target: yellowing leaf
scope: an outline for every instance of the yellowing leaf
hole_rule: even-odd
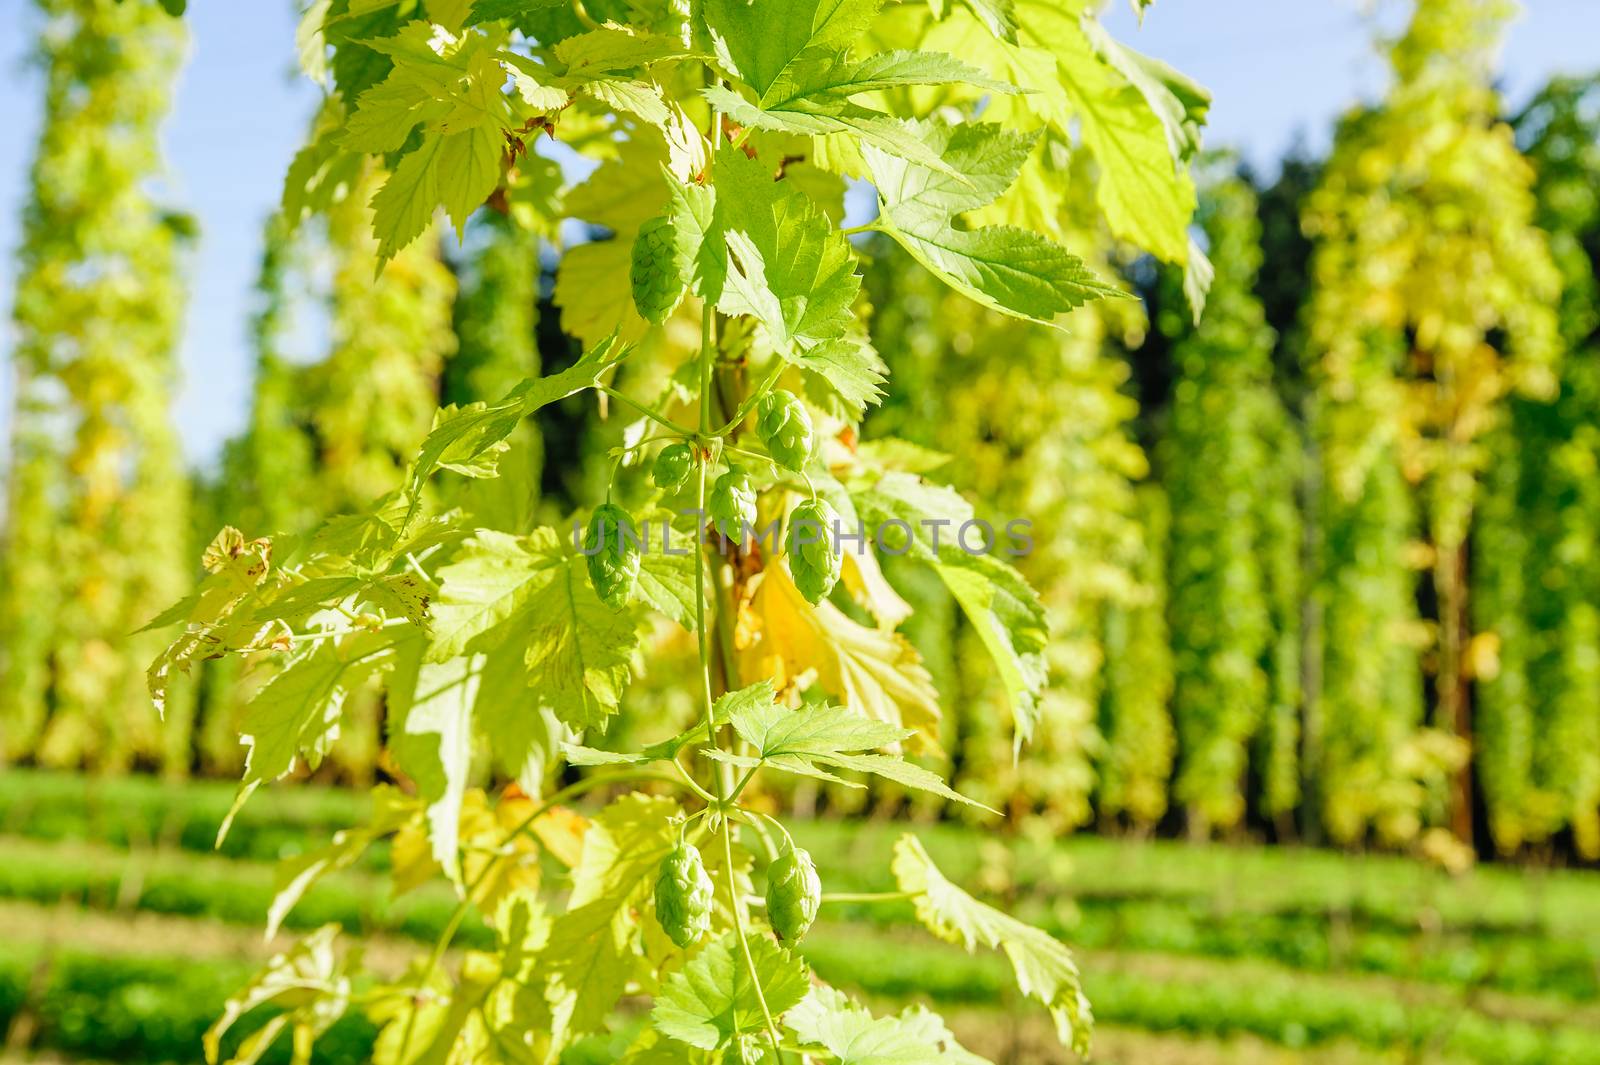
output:
[[[1019,990],[1045,1004],[1054,1019],[1060,1040],[1081,1055],[1087,1055],[1093,1022],[1089,1002],[1082,989],[1078,969],[1070,951],[1053,937],[973,898],[942,875],[917,839],[907,833],[896,843],[893,870],[901,890],[915,894],[918,918],[931,931],[950,942],[961,944],[970,952],[978,945],[1000,950],[1010,959]]]
[[[854,712],[916,732],[930,743],[936,741],[939,712],[936,689],[916,652],[900,634],[864,627],[825,600],[814,607],[804,599],[783,566],[772,566],[754,580],[750,598],[741,611],[737,640],[743,677],[770,677],[779,689],[813,680]]]

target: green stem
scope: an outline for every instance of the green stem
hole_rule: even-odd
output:
[[[875,219],[874,221],[841,230],[841,234],[847,237],[864,233],[878,231],[878,224]]]
[[[716,431],[715,435],[720,436],[726,435],[742,423],[760,400],[776,385],[787,365],[781,358],[774,358],[774,367],[757,388],[739,407],[733,417]]]
[[[746,458],[753,461],[758,461],[777,465],[771,456],[741,448],[735,447],[724,443],[721,450],[726,454],[731,454]]]
[[[724,869],[735,932],[749,977],[762,1013],[775,1056],[782,1061],[781,1038],[764,993],[745,930],[745,908],[737,889],[732,847],[732,820],[728,817],[729,775],[723,766],[715,766],[712,775],[723,843]],[[711,682],[711,669],[706,594],[707,562],[705,544],[698,544],[696,552],[695,585],[695,619],[704,715],[708,746],[719,749]],[[715,350],[715,309],[709,301],[703,306],[699,360],[699,434],[702,439],[712,439],[711,424],[712,373]],[[707,463],[697,463],[696,488],[696,508],[701,513],[705,512],[707,485]],[[712,111],[712,146],[714,152],[721,144],[721,116]]]
[[[611,397],[664,427],[681,437],[692,438],[697,435],[694,431],[680,425],[661,415],[650,407],[635,400],[618,390],[608,385],[596,385],[597,390]]]

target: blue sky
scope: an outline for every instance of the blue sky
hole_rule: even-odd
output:
[[[170,173],[165,187],[172,202],[198,216],[202,235],[195,260],[182,357],[184,382],[175,411],[190,459],[207,464],[244,419],[251,382],[246,332],[261,223],[277,199],[283,169],[297,147],[316,95],[292,70],[294,17],[288,0],[190,0],[191,54],[165,134]],[[1357,99],[1382,91],[1384,70],[1371,48],[1371,0],[1158,0],[1141,28],[1121,0],[1115,0],[1106,19],[1118,37],[1196,77],[1215,94],[1208,145],[1233,145],[1255,163],[1269,167],[1300,135],[1315,149],[1324,148],[1334,117]],[[26,61],[37,18],[21,0],[5,0],[9,29],[0,38],[0,186],[0,304],[9,312],[13,274],[10,252],[15,246],[40,106],[38,76]],[[1534,0],[1510,33],[1503,64],[1505,88],[1513,102],[1521,101],[1552,73],[1600,69],[1600,0]],[[0,381],[0,423],[11,405],[10,333],[0,331],[0,351],[7,362]],[[1405,10],[1391,1],[1378,5],[1385,26]]]

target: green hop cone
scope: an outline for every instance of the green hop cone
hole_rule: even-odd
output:
[[[632,596],[641,568],[641,541],[628,513],[616,504],[606,503],[596,508],[591,518],[585,540],[586,561],[592,585],[599,598],[613,610],[621,610]]]
[[[707,508],[711,519],[722,536],[731,541],[742,542],[746,527],[753,527],[757,519],[756,495],[744,470],[731,468],[715,481]]]
[[[631,279],[634,301],[641,316],[656,324],[663,323],[682,299],[686,289],[687,264],[681,262],[675,228],[666,216],[650,219],[640,228],[632,248]]]
[[[831,506],[821,499],[804,501],[791,511],[788,523],[788,554],[790,570],[797,587],[809,603],[816,604],[829,595],[840,575],[840,557],[833,549],[834,527],[837,517]]]
[[[793,943],[797,942],[805,936],[817,916],[821,895],[821,884],[813,861],[806,850],[790,846],[768,866],[766,897],[769,924],[780,939]]]
[[[688,444],[676,443],[665,447],[657,456],[652,469],[652,477],[658,487],[669,492],[677,491],[687,480],[693,465],[694,459],[693,453]]]
[[[658,922],[671,940],[680,948],[686,948],[704,937],[710,931],[713,903],[713,885],[705,869],[699,852],[688,843],[680,843],[662,862],[655,888],[656,910]]]
[[[757,433],[772,457],[780,465],[795,471],[801,470],[810,458],[815,444],[815,434],[809,414],[801,401],[790,393],[781,390],[772,392],[762,398],[757,408]]]

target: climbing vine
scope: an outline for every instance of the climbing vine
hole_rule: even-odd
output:
[[[649,1001],[649,1024],[619,1056],[626,1062],[863,1062],[866,1050],[907,1060],[975,1060],[925,1008],[879,1018],[838,990],[815,984],[794,945],[834,900],[778,815],[746,797],[758,776],[856,783],[865,775],[972,807],[978,802],[906,754],[936,750],[940,710],[879,559],[899,556],[943,583],[990,655],[1017,742],[1040,734],[1046,710],[1048,611],[1004,554],[970,550],[973,506],[932,479],[917,448],[859,436],[860,420],[882,397],[885,370],[864,328],[856,234],[879,233],[976,306],[1043,323],[1121,292],[1063,239],[1059,219],[1075,156],[1094,160],[1096,208],[1111,231],[1188,270],[1196,298],[1206,270],[1186,237],[1194,190],[1187,169],[1206,99],[1191,82],[1122,48],[1088,15],[1042,3],[880,11],[875,3],[712,0],[705,5],[327,2],[312,5],[301,33],[307,72],[331,88],[327,112],[289,171],[286,207],[345,235],[371,224],[370,254],[398,284],[429,285],[411,256],[441,206],[459,231],[485,201],[548,235],[564,217],[601,227],[561,257],[553,297],[581,355],[493,400],[444,408],[412,457],[389,426],[416,423],[414,392],[375,372],[339,390],[368,397],[367,422],[317,420],[323,450],[381,431],[389,467],[342,464],[345,491],[388,494],[291,542],[222,530],[206,552],[207,579],[161,620],[187,623],[149,672],[158,705],[175,675],[215,654],[274,654],[281,669],[244,709],[240,732],[249,752],[240,795],[338,753],[352,696],[382,678],[389,762],[408,788],[379,788],[371,821],[292,865],[271,915],[272,931],[315,878],[392,834],[402,886],[442,875],[461,900],[442,939],[397,981],[378,983],[351,970],[332,926],[309,935],[237,994],[206,1040],[213,1061],[238,1020],[268,1002],[284,1011],[244,1038],[234,1060],[250,1060],[286,1028],[306,1061],[317,1036],[345,1012],[360,1008],[381,1025],[377,1061],[546,1061],[610,1023],[625,994]],[[592,506],[558,527],[498,528],[473,504],[450,510],[430,486],[438,474],[481,481],[518,475],[508,456],[522,421],[552,403],[596,402],[622,424]],[[908,833],[885,858],[900,890],[853,903],[910,902],[934,935],[1007,956],[1023,993],[1048,1009],[1064,1044],[1087,1051],[1090,1011],[1067,947],[955,886]],[[596,746],[614,718],[649,718],[628,697],[643,629],[664,620],[692,637],[694,725],[625,748]],[[533,158],[546,137],[598,164],[582,182],[553,196]],[[841,228],[842,177],[866,178],[877,191],[877,217]],[[453,934],[474,915],[494,929],[496,950],[450,955]],[[588,792],[610,799],[597,813],[574,805]],[[937,522],[968,531],[966,540],[929,534]],[[516,785],[480,791],[486,773]],[[335,325],[340,343],[372,343]]]
[[[1519,155],[1490,84],[1494,49],[1513,6],[1498,0],[1420,0],[1408,30],[1390,52],[1395,84],[1382,106],[1347,118],[1304,222],[1315,242],[1308,340],[1317,394],[1314,418],[1323,465],[1324,604],[1321,720],[1326,730],[1327,819],[1340,840],[1358,839],[1375,820],[1384,834],[1411,837],[1425,820],[1429,781],[1453,780],[1447,802],[1457,836],[1471,836],[1464,747],[1471,734],[1466,543],[1486,456],[1484,443],[1513,391],[1547,395],[1554,386],[1558,341],[1552,305],[1558,286],[1545,238],[1534,225],[1533,172]],[[1419,732],[1416,660],[1424,654],[1431,669],[1435,736]],[[1428,570],[1431,624],[1417,623],[1412,564]],[[1406,514],[1407,484],[1418,486],[1419,514]]]
[[[191,701],[187,689],[174,697],[165,723],[158,720],[142,690],[141,665],[162,642],[149,634],[128,637],[187,584],[188,485],[169,409],[177,372],[177,335],[182,313],[181,262],[193,223],[153,200],[150,186],[161,175],[157,135],[185,49],[184,26],[157,7],[100,0],[41,0],[40,62],[45,72],[45,115],[31,173],[15,300],[17,400],[0,590],[0,684],[5,757],[118,770],[138,762],[179,771],[187,768]]]

